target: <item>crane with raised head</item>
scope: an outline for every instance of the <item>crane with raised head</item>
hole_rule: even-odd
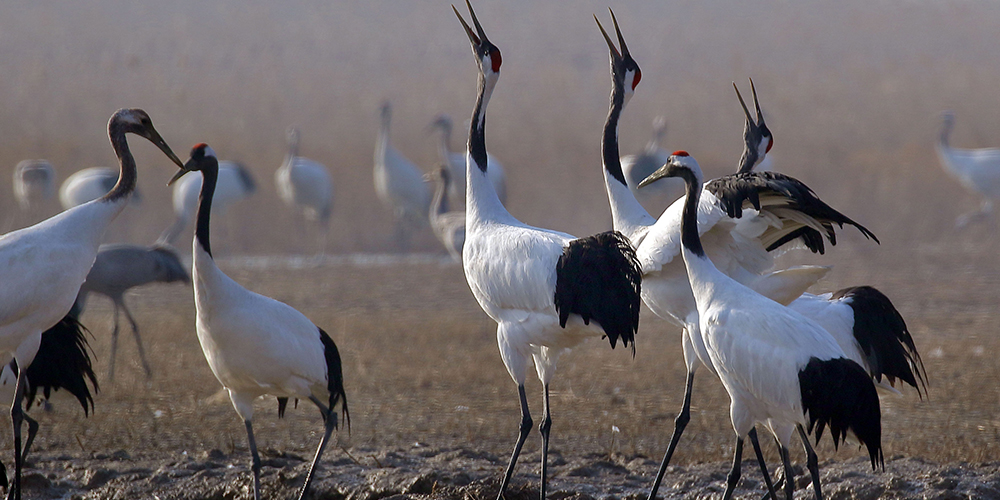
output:
[[[543,418],[539,428],[542,439],[541,479],[540,496],[544,500],[546,494],[547,460],[551,422],[549,389],[560,354],[589,338],[606,336],[612,348],[620,341],[634,350],[634,336],[638,328],[641,277],[633,248],[623,235],[611,231],[584,238],[576,238],[568,234],[529,226],[514,218],[502,205],[489,179],[485,129],[487,107],[499,77],[502,60],[500,50],[490,43],[468,0],[467,4],[475,29],[471,28],[453,6],[471,43],[478,65],[478,96],[472,117],[468,142],[466,221],[466,238],[463,250],[463,266],[470,289],[485,313],[497,323],[497,338],[502,359],[509,375],[517,385],[521,414],[519,434],[497,495],[501,500],[509,483],[523,444],[533,425],[525,392],[526,371],[531,360],[543,388]]]

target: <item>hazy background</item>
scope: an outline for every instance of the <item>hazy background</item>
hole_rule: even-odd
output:
[[[209,142],[223,159],[241,159],[255,172],[260,188],[256,196],[226,216],[231,252],[261,254],[303,250],[291,233],[293,216],[277,199],[272,176],[285,152],[284,129],[293,123],[302,129],[302,154],[327,164],[332,172],[336,193],[329,252],[383,251],[390,248],[391,216],[375,199],[371,170],[379,104],[388,98],[393,104],[392,144],[427,171],[437,162],[435,141],[424,128],[437,113],[446,112],[457,121],[453,147],[461,148],[475,96],[475,64],[466,38],[447,1],[355,2],[5,2],[0,8],[0,163],[8,173],[21,158],[47,157],[57,168],[59,183],[78,168],[116,164],[106,136],[106,121],[116,108],[130,106],[146,108],[160,132],[183,159],[194,142]],[[932,148],[943,109],[957,112],[953,144],[972,148],[1000,144],[1000,115],[992,112],[1000,70],[996,50],[1000,3],[969,1],[726,2],[699,1],[621,1],[612,4],[644,77],[621,122],[622,153],[639,151],[648,139],[653,118],[662,113],[669,122],[665,148],[690,150],[712,177],[733,170],[741,148],[742,114],[729,82],[754,77],[776,144],[772,152],[776,168],[803,179],[828,201],[883,236],[883,250],[908,248],[951,231],[953,218],[979,204],[941,170]],[[599,142],[610,88],[607,49],[591,14],[607,19],[607,2],[479,1],[476,8],[488,34],[504,53],[502,76],[490,108],[488,147],[507,165],[511,212],[529,223],[582,235],[611,225],[600,168]],[[111,238],[150,243],[170,221],[169,190],[163,186],[175,168],[148,143],[132,138],[139,165],[143,204],[125,214]],[[15,210],[7,174],[0,176],[0,210]],[[417,238],[416,250],[437,250],[432,237]],[[959,237],[982,241],[983,232],[972,230]]]

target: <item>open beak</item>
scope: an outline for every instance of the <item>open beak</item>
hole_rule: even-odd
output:
[[[478,46],[487,40],[484,32],[476,16],[469,0],[466,0],[467,5],[471,15],[471,18],[476,28],[476,32],[471,28],[458,11],[452,4],[453,9],[460,20],[468,35],[472,44]]]
[[[638,188],[642,188],[662,178],[669,177],[667,173],[670,165],[669,161],[644,179],[638,184]]]
[[[734,82],[732,82],[740,103],[745,113],[746,118],[747,122],[751,127],[752,129],[756,129],[757,127],[755,120],[752,117],[738,88]]]
[[[188,160],[187,164],[180,164],[181,170],[176,173],[167,183],[168,187],[189,172],[194,171],[193,163],[194,159],[193,158]]]

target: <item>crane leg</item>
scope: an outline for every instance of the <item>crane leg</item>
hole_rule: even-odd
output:
[[[544,388],[543,411],[544,417],[538,428],[542,437],[542,450],[541,477],[540,500],[545,500],[546,496],[547,462],[547,457],[549,445],[549,440],[551,425],[550,405],[549,394],[549,386],[545,383]]]
[[[723,500],[730,500],[739,481],[741,474],[741,461],[744,441],[742,437],[737,437],[732,468],[727,477],[727,487],[723,496]]]
[[[24,418],[28,425],[28,435],[22,453],[22,462],[26,462],[26,457],[27,457],[31,446],[37,434],[39,427],[38,422],[25,413]]]
[[[115,366],[119,329],[119,306],[117,300],[114,301],[113,326],[111,343],[111,347],[108,376],[110,380],[114,379]]]
[[[135,321],[123,299],[122,300],[121,307],[125,313],[126,317],[130,323],[137,347],[141,363],[145,372],[147,379],[150,379],[152,375],[150,366],[149,366],[136,321]]]
[[[333,431],[337,426],[337,417],[332,408],[328,408],[318,399],[314,396],[310,396],[310,400],[319,407],[324,416],[325,427],[324,431],[324,435],[320,443],[315,456],[310,466],[303,486],[299,495],[299,500],[303,500],[307,493],[310,485],[314,477],[314,473]]]
[[[657,492],[675,449],[684,430],[690,419],[690,403],[693,384],[694,370],[688,372],[682,410],[675,419],[675,427],[667,450],[661,463],[655,479],[648,496],[646,500],[655,500],[655,496]]]
[[[785,447],[779,444],[779,452],[782,461],[784,473],[784,478],[785,482],[784,487],[786,496],[786,500],[793,500],[795,485],[795,476],[792,470],[789,455],[789,450]]]
[[[530,415],[527,403],[524,386],[521,383],[518,387],[520,405],[522,416],[518,438],[498,493],[497,500],[503,500],[503,496],[512,476],[514,467],[523,445],[533,425],[533,422]]]
[[[816,500],[823,500],[820,483],[820,479],[817,456],[813,449],[809,443],[809,438],[802,426],[798,424],[797,428],[798,432],[807,454],[807,467],[810,472],[816,498]]]
[[[777,496],[768,471],[759,443],[756,428],[752,428],[748,435],[750,439],[764,479],[770,498],[777,500]]]
[[[15,393],[12,404],[10,413],[13,427],[13,433],[15,457],[15,469],[13,487],[8,491],[7,499],[21,500],[21,493],[20,489],[21,485],[22,458],[21,427],[24,417],[22,406],[22,402],[26,384],[26,374],[27,370],[19,369],[15,389]]]
[[[252,469],[254,477],[253,482],[254,500],[260,500],[261,496],[260,489],[260,479],[261,463],[254,437],[251,421],[249,419],[245,421],[245,426],[247,431],[249,447],[252,455]]]

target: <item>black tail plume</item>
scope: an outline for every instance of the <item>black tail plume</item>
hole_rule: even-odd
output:
[[[27,401],[33,401],[40,388],[45,399],[49,399],[51,391],[63,388],[77,398],[87,415],[93,410],[93,398],[87,383],[88,378],[96,394],[99,390],[97,379],[92,367],[89,347],[86,336],[90,332],[71,314],[65,317],[58,323],[43,333],[38,351],[26,374],[28,385],[25,394]]]
[[[854,312],[854,336],[862,349],[873,376],[880,382],[884,375],[892,385],[899,378],[916,389],[921,397],[926,393],[926,372],[919,354],[903,318],[887,296],[875,288],[868,286],[860,286],[839,290],[832,295],[832,299],[845,299]]]
[[[884,469],[884,459],[881,444],[881,425],[880,404],[875,387],[866,371],[855,362],[845,358],[836,358],[822,361],[812,357],[809,362],[799,373],[802,407],[808,419],[808,433],[813,433],[814,427],[817,444],[825,428],[829,425],[836,449],[850,430],[867,448],[873,470]]]
[[[559,259],[556,270],[557,275],[554,303],[559,315],[561,327],[565,327],[569,314],[579,314],[587,325],[592,318],[599,323],[609,339],[611,346],[615,348],[618,338],[627,348],[631,342],[634,357],[634,336],[638,328],[640,305],[641,272],[634,249],[626,238],[618,231],[610,231],[571,241]]]
[[[318,328],[321,341],[324,347],[325,358],[327,363],[328,389],[330,393],[329,402],[329,407],[332,412],[337,402],[341,402],[342,414],[347,428],[350,429],[350,419],[347,400],[342,373],[342,364],[338,349],[333,341],[330,337],[322,328]]]

